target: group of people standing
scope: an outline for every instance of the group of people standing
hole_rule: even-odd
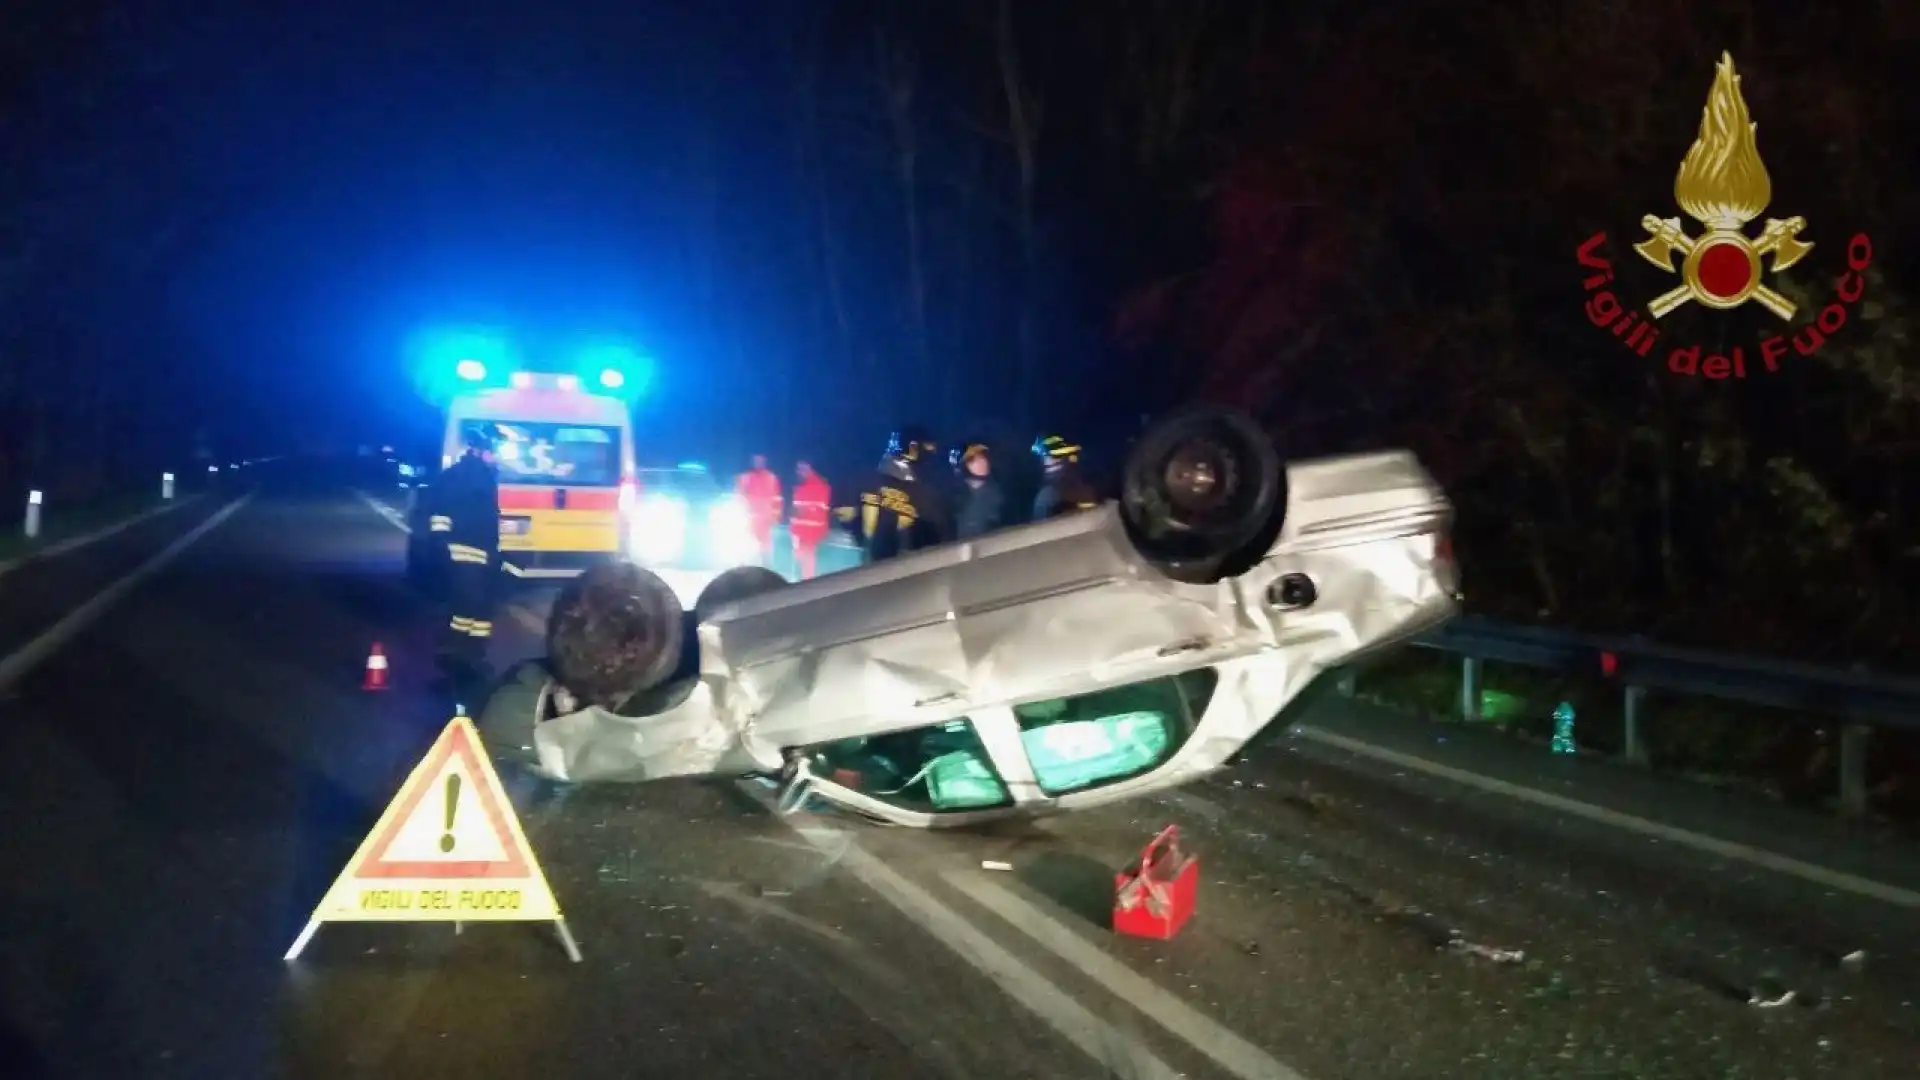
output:
[[[787,521],[795,564],[801,578],[810,579],[816,575],[819,546],[830,533],[832,488],[808,461],[800,461],[797,466],[791,514]],[[786,502],[780,479],[769,467],[765,455],[755,455],[748,470],[738,477],[735,488],[746,504],[749,520],[763,565],[771,566],[775,555],[775,534],[786,511]]]
[[[784,517],[796,567],[803,580],[817,576],[819,548],[837,524],[857,538],[868,562],[955,540],[968,540],[1010,523],[1004,490],[994,473],[991,453],[986,443],[969,441],[951,449],[943,471],[938,446],[925,429],[911,425],[895,431],[871,481],[862,490],[859,503],[834,509],[831,486],[807,461],[798,462],[790,514],[781,482],[761,454],[737,480],[735,488],[744,501],[763,565],[773,565],[777,530]],[[428,530],[447,553],[450,618],[440,660],[456,676],[484,672],[499,548],[498,478],[494,459],[499,435],[492,425],[476,425],[466,432],[465,453],[426,491]],[[1079,471],[1080,447],[1056,434],[1035,440],[1031,451],[1041,460],[1042,484],[1031,511],[1032,521],[1096,507],[1101,501]]]
[[[984,442],[969,441],[953,447],[946,457],[947,470],[940,470],[939,445],[924,428],[911,424],[893,432],[875,475],[861,493],[859,504],[834,509],[830,485],[806,462],[799,462],[788,527],[796,566],[802,579],[816,576],[818,549],[837,523],[853,535],[871,561],[954,540],[966,540],[1011,523],[1005,491],[994,472],[991,450]],[[1031,448],[1041,464],[1042,483],[1031,510],[1031,521],[1097,506],[1100,500],[1080,471],[1081,448],[1058,434],[1038,437]],[[735,485],[746,504],[764,564],[774,557],[774,537],[786,507],[779,477],[768,468],[766,456],[757,454]]]

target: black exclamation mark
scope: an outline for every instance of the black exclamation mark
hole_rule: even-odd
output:
[[[455,774],[449,776],[445,788],[445,831],[440,841],[440,848],[443,853],[450,853],[456,844],[453,831],[460,787],[460,776]]]

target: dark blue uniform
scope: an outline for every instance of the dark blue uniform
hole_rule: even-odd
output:
[[[859,532],[863,538],[868,562],[945,542],[954,536],[950,507],[936,486],[917,476],[909,462],[895,458],[884,460],[874,481],[862,495]]]
[[[1041,520],[1078,511],[1096,508],[1100,502],[1099,496],[1084,479],[1074,465],[1064,465],[1046,479],[1036,497],[1033,508],[1033,520]]]
[[[978,536],[1000,527],[1004,518],[1004,494],[999,484],[990,477],[978,479],[961,478],[957,491],[958,508],[956,514],[957,538],[963,540]]]
[[[449,597],[451,610],[445,652],[453,660],[477,667],[484,663],[486,647],[492,632],[493,595],[497,577],[499,534],[499,493],[496,471],[476,452],[469,452],[444,472],[426,491],[428,526],[433,538],[445,542],[449,561]]]

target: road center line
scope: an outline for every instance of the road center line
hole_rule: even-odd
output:
[[[1014,926],[1101,985],[1108,987],[1174,1036],[1180,1038],[1237,1077],[1247,1080],[1307,1080],[1303,1076],[1170,992],[1132,970],[1041,909],[1002,886],[975,875],[950,872],[943,875],[944,882]]]
[[[861,848],[844,831],[799,825],[783,815],[777,818],[823,855],[836,858],[838,865],[1036,1015],[1114,1075],[1156,1080],[1175,1080],[1183,1075],[1130,1035],[1101,1019],[1069,994],[924,889]],[[748,780],[737,784],[748,797],[772,810],[766,791]]]
[[[250,492],[227,506],[130,572],[78,606],[39,635],[0,661],[0,689],[8,688],[39,665],[75,636],[96,621],[135,588],[164,568],[196,542],[246,505],[253,498]]]
[[[1695,832],[1615,810],[1462,770],[1304,724],[1292,729],[1297,736],[1379,761],[1599,823],[1789,875],[1815,884],[1907,908],[1920,909],[1920,892],[1807,862],[1751,846]]]
[[[375,513],[390,524],[410,535],[412,530],[403,513],[355,487],[352,492]]]

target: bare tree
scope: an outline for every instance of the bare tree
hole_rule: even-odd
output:
[[[1016,339],[1020,378],[1018,402],[1022,412],[1031,406],[1030,373],[1039,361],[1034,306],[1038,272],[1038,241],[1035,217],[1035,199],[1038,176],[1038,147],[1044,116],[1043,100],[1022,73],[1020,44],[1014,20],[1012,0],[998,0],[995,29],[996,54],[1007,116],[1007,138],[1017,170],[1016,222],[1022,279],[1016,302]]]
[[[825,305],[835,332],[835,353],[846,364],[856,363],[865,354],[857,348],[855,331],[841,267],[842,247],[837,231],[832,184],[827,173],[821,133],[820,112],[820,43],[817,34],[809,34],[798,44],[795,65],[796,148],[804,198],[809,205],[817,266],[824,289],[815,292]]]
[[[915,357],[923,374],[931,372],[931,352],[928,322],[928,305],[921,205],[920,150],[915,101],[918,79],[917,60],[906,36],[883,26],[874,31],[875,59],[875,83],[891,137],[895,174],[902,198],[906,244],[906,262],[910,331]]]

